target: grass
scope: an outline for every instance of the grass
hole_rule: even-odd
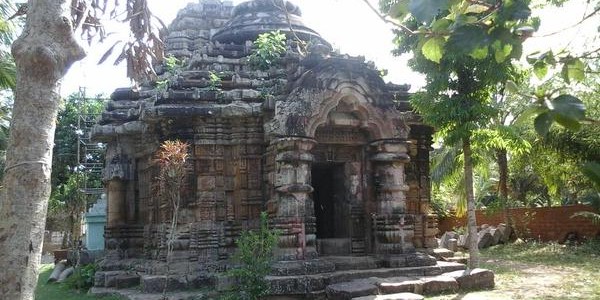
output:
[[[98,297],[75,291],[67,288],[63,285],[56,283],[46,283],[53,270],[53,264],[45,264],[41,267],[36,289],[36,300],[96,300],[100,299],[105,300],[119,300],[122,298],[116,297]]]
[[[523,242],[507,245],[499,245],[481,251],[481,267],[493,270],[495,274],[496,286],[495,290],[445,295],[428,298],[432,300],[467,299],[600,299],[600,255],[600,241],[596,240],[582,245],[569,246],[552,243]]]

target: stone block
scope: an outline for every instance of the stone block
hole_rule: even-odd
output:
[[[458,238],[458,247],[465,249],[468,249],[468,238],[466,234],[460,234]]]
[[[186,278],[188,288],[192,289],[196,289],[210,287],[214,287],[215,285],[215,278],[207,273],[201,272],[203,273],[199,273],[192,275],[187,275]]]
[[[326,291],[327,299],[340,300],[348,300],[356,297],[372,295],[377,294],[378,290],[376,286],[368,282],[364,281],[353,281],[349,282],[346,282],[334,284],[327,286],[325,290]]]
[[[443,273],[460,270],[465,270],[466,268],[465,264],[460,263],[456,262],[446,261],[438,261],[437,265],[439,266],[442,272],[439,274]]]
[[[406,293],[400,293],[384,295],[376,295],[353,298],[351,299],[353,300],[422,300],[425,298],[421,295],[412,293],[404,292]]]
[[[451,262],[459,263],[465,265],[468,263],[468,257],[464,256],[460,256],[462,257],[455,257],[447,258],[446,261]]]
[[[57,281],[60,275],[64,270],[66,268],[66,264],[62,262],[60,262],[56,264],[50,276],[47,281],[48,282],[52,282]]]
[[[510,242],[513,234],[512,227],[508,227],[507,225],[502,223],[497,226],[497,230],[499,230],[500,231],[502,235],[500,241],[502,243],[506,243]]]
[[[94,286],[97,287],[104,287],[105,285],[105,276],[104,272],[96,272],[94,276]]]
[[[378,262],[375,258],[368,256],[356,257],[352,256],[331,256],[324,259],[320,259],[332,264],[333,264],[333,269],[330,271],[323,271],[319,273],[338,271],[345,270],[352,270],[375,269],[378,267]]]
[[[422,290],[422,286],[423,282],[415,278],[407,277],[395,277],[383,279],[376,283],[379,288],[379,291],[384,294],[391,294],[407,292],[418,292]]]
[[[313,259],[315,260],[297,261],[284,261],[274,262],[271,266],[271,275],[278,276],[303,275],[323,273],[332,272],[337,269],[337,261],[332,261],[321,259]]]
[[[436,265],[437,261],[434,257],[425,253],[417,252],[416,253],[408,254],[407,257],[407,266],[410,267],[431,266],[432,266]]]
[[[490,228],[488,227],[478,232],[478,248],[481,249],[487,248],[491,246],[492,245],[493,237],[491,233],[490,232]]]
[[[423,294],[431,295],[434,294],[439,294],[449,292],[454,292],[458,291],[458,282],[453,277],[440,275],[441,276],[429,277],[424,277],[419,279],[423,282]]]
[[[445,276],[451,277],[455,279],[458,283],[460,290],[466,290],[489,289],[494,288],[494,275],[492,271],[485,269],[478,268],[468,271],[456,271],[442,274]]]
[[[104,272],[104,286],[107,287],[116,287],[116,285],[117,279],[116,281],[117,276],[125,274],[127,274],[123,271],[106,271],[108,272]]]
[[[146,275],[141,277],[141,286],[142,292],[147,293],[161,293],[165,288],[165,283],[168,291],[182,290],[186,288],[187,284],[185,278],[170,276],[169,275],[167,284],[167,275]]]
[[[116,283],[115,287],[118,289],[128,288],[131,287],[136,286],[140,284],[140,279],[139,275],[129,274],[124,274],[116,276],[115,281],[116,279]]]
[[[441,248],[449,248],[448,245],[448,240],[451,239],[457,239],[459,235],[456,232],[452,231],[447,231],[442,235],[440,239],[440,243],[439,243]]]
[[[72,267],[70,267],[63,270],[58,277],[57,282],[61,283],[62,282],[64,281],[70,276],[74,273],[74,268]]]
[[[408,266],[407,257],[405,256],[400,255],[398,256],[393,256],[387,257],[382,260],[382,263],[383,267],[390,268],[401,268],[406,267]]]
[[[441,260],[441,259],[445,258],[452,257],[454,256],[454,252],[448,249],[444,248],[435,248],[437,249],[433,249],[433,256]]]
[[[317,291],[321,291],[325,289],[326,285],[324,277],[318,276],[303,276],[267,276],[266,279],[269,283],[270,287],[270,293],[273,295],[286,295],[302,293],[309,293]]]
[[[491,227],[490,232],[492,236],[492,241],[491,246],[499,244],[502,238],[502,232],[496,228],[492,228]]]
[[[447,248],[452,251],[454,252],[458,251],[458,240],[455,238],[450,238],[452,239],[448,239],[447,244]]]

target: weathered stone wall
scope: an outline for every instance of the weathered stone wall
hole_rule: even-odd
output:
[[[219,28],[220,28],[230,19],[233,6],[231,1],[223,1],[212,0],[210,1],[204,1],[197,3],[189,3],[184,9],[179,12],[177,17],[169,27],[167,36],[165,40],[166,48],[166,52],[179,58],[190,58],[194,52],[203,47],[208,45],[212,34]]]
[[[584,211],[599,212],[587,205],[571,205],[569,206],[530,208],[514,208],[510,209],[510,213],[514,221],[516,227],[522,231],[526,227],[529,231],[529,237],[543,241],[564,241],[570,233],[576,233],[579,238],[590,238],[600,236],[600,224],[595,224],[589,219],[582,217],[578,217],[570,218],[575,212]],[[476,216],[478,225],[485,224],[496,225],[504,222],[504,217],[502,211],[493,214],[489,214],[481,210],[476,210]],[[449,217],[439,219],[439,228],[441,233],[452,230],[454,228],[463,226],[467,223],[464,218]]]
[[[150,274],[160,273],[166,259],[167,238],[176,229],[172,264],[179,274],[188,274],[196,270],[217,271],[224,268],[235,249],[235,240],[242,231],[257,227],[260,211],[269,211],[271,226],[281,232],[277,258],[284,260],[306,260],[318,258],[313,176],[314,166],[336,167],[336,194],[329,200],[336,209],[329,217],[337,224],[333,235],[321,239],[325,248],[342,244],[347,250],[328,254],[411,255],[417,248],[434,247],[435,220],[428,216],[429,198],[428,162],[432,131],[412,111],[407,101],[408,86],[384,83],[374,66],[363,58],[337,54],[314,32],[305,29],[302,36],[320,42],[306,58],[298,53],[293,41],[288,41],[288,50],[279,62],[266,71],[254,69],[248,62],[256,35],[276,25],[286,24],[269,22],[286,19],[272,10],[273,1],[263,0],[243,6],[252,13],[238,13],[232,22],[225,22],[233,13],[230,4],[214,0],[203,0],[184,9],[170,27],[167,43],[168,53],[184,59],[186,65],[176,70],[159,70],[159,76],[168,86],[146,85],[139,90],[117,89],[93,134],[96,139],[107,143],[107,165],[105,178],[109,192],[109,223],[106,229],[107,245],[112,262],[133,258],[149,259],[150,264],[144,269]],[[172,209],[170,203],[158,197],[156,183],[158,171],[152,159],[161,142],[176,139],[190,144],[190,150],[178,219],[177,229],[171,228]],[[298,14],[293,21],[297,30],[304,28]],[[258,8],[271,7],[269,11],[253,11]],[[215,74],[221,79],[214,83]]]

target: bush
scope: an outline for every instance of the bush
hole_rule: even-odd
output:
[[[262,212],[260,219],[260,228],[255,231],[244,231],[236,242],[237,250],[233,257],[234,261],[240,265],[226,272],[235,279],[236,283],[232,291],[222,298],[226,299],[255,300],[268,295],[269,291],[268,283],[264,277],[269,274],[272,260],[273,260],[273,251],[277,243],[279,235],[277,231],[268,228],[268,217],[266,212]]]
[[[94,285],[94,278],[97,267],[97,264],[87,264],[89,265],[80,266],[76,267],[73,274],[65,280],[63,284],[70,289],[82,291],[86,291]]]

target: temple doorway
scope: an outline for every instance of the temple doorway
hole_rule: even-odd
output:
[[[350,208],[347,199],[345,186],[344,163],[315,163],[312,168],[312,178],[314,209],[316,220],[317,251],[322,255],[338,255],[351,253],[350,224]]]

